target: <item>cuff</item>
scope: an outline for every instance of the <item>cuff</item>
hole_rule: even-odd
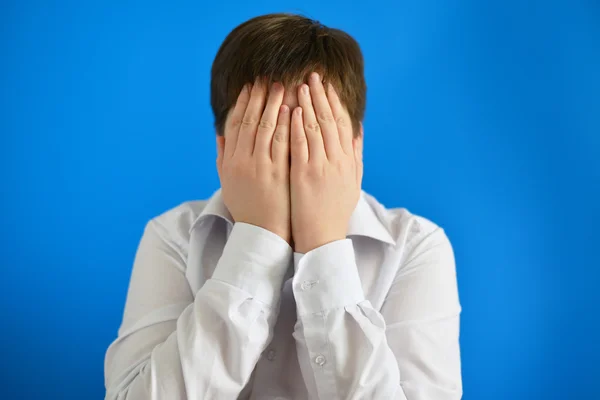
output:
[[[315,314],[325,311],[359,303],[365,299],[357,268],[353,246],[349,238],[324,245],[305,254],[294,253],[294,260],[295,274],[293,280],[293,289],[299,315]]]
[[[276,234],[257,226],[245,223],[235,223],[230,235],[226,243],[221,257],[213,274],[212,279],[223,281],[248,293],[255,298],[271,307],[278,304],[284,276],[291,261],[292,249],[288,243]]]

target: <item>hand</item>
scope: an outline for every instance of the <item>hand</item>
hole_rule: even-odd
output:
[[[362,176],[362,160],[361,141],[353,140],[352,123],[333,87],[329,84],[326,92],[318,74],[312,73],[308,85],[304,84],[300,86],[298,94],[299,106],[293,112],[291,126],[291,173],[292,234],[296,252],[304,253],[333,241],[345,239],[349,221],[360,196]]]
[[[290,110],[286,105],[282,105],[284,89],[280,83],[273,83],[267,97],[267,86],[258,78],[254,85],[246,85],[242,90],[226,123],[224,136],[217,136],[217,167],[221,183],[223,200],[235,221],[256,225],[277,234],[289,243],[291,239],[290,216],[289,160],[289,142]]]

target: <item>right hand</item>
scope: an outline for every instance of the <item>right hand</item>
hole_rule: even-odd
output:
[[[290,243],[291,239],[289,171],[289,145],[290,111],[286,105],[282,105],[284,90],[282,83],[273,83],[269,91],[264,81],[257,79],[254,85],[247,84],[242,90],[231,113],[227,119],[223,136],[217,135],[217,168],[221,184],[223,199],[235,222],[242,222],[258,226],[271,231]]]

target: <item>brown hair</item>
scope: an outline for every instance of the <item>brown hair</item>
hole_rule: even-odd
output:
[[[360,123],[363,119],[366,105],[366,85],[364,77],[364,65],[362,52],[357,42],[348,34],[338,29],[329,28],[314,20],[295,14],[278,13],[259,16],[242,23],[230,32],[220,47],[213,62],[211,73],[211,102],[217,134],[222,136],[229,110],[233,107],[243,86],[259,77],[265,78],[268,84],[279,80],[287,89],[306,81],[310,73],[315,71],[320,73],[324,82],[330,82],[337,91],[341,101],[346,106],[353,124],[355,137],[359,135]]]

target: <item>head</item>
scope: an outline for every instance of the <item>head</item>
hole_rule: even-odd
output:
[[[364,66],[362,53],[358,44],[351,36],[340,30],[324,26],[318,22],[299,15],[279,13],[260,16],[246,21],[231,31],[220,47],[212,65],[211,78],[211,106],[213,111],[217,135],[223,135],[226,121],[244,84],[254,82],[256,78],[264,78],[268,83],[281,82],[285,88],[284,103],[292,109],[297,106],[297,89],[299,85],[306,82],[311,72],[319,72],[324,81],[332,84],[345,107],[353,124],[353,136],[362,141],[362,125],[366,104],[366,85],[364,77]]]

